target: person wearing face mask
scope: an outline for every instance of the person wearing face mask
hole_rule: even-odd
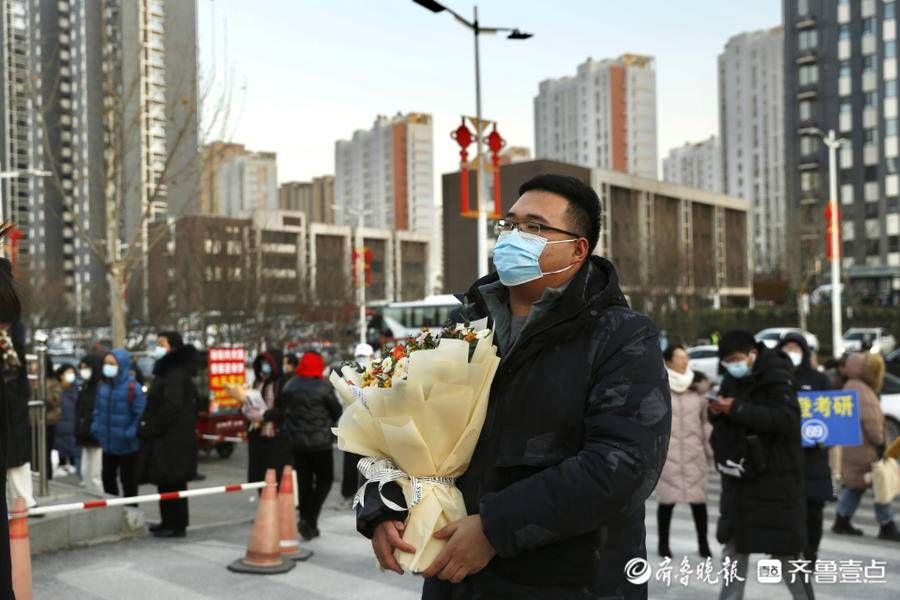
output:
[[[155,484],[160,494],[186,490],[188,482],[197,469],[197,450],[195,425],[197,392],[193,380],[197,352],[193,345],[185,344],[180,334],[173,330],[159,333],[153,353],[157,359],[153,368],[153,381],[147,397],[147,405],[139,424],[138,435],[143,443],[140,455],[140,480]],[[189,523],[188,499],[159,501],[160,523],[148,527],[154,537],[165,538],[184,537]]]
[[[79,368],[79,375],[81,382],[78,392],[76,404],[75,429],[74,433],[76,442],[81,448],[81,477],[86,489],[92,493],[103,494],[102,467],[102,450],[97,439],[91,433],[91,426],[93,419],[93,410],[98,389],[102,374],[103,358],[95,354],[89,354],[80,361]]]
[[[249,420],[248,435],[248,481],[260,481],[264,479],[266,470],[273,467],[280,474],[284,466],[293,462],[289,444],[277,425],[270,419],[265,419],[265,412],[257,411],[248,404],[243,404],[242,411]],[[286,383],[293,377],[293,373],[282,373],[283,357],[279,350],[268,350],[259,354],[253,362],[254,378],[253,388],[259,391],[266,404],[267,410],[274,408],[276,399]]]
[[[533,177],[519,188],[519,198],[496,225],[498,238],[491,258],[496,271],[473,283],[453,320],[491,328],[502,360],[492,384],[484,425],[468,469],[457,481],[469,515],[449,524],[434,535],[449,542],[425,571],[423,599],[478,598],[517,598],[567,600],[590,598],[647,598],[647,586],[626,581],[625,566],[630,559],[646,558],[645,505],[663,470],[671,425],[670,393],[657,330],[649,319],[629,309],[612,262],[594,254],[600,236],[600,201],[594,189],[574,177],[550,174]],[[357,529],[370,538],[381,567],[401,573],[392,550],[416,551],[401,539],[406,511],[391,511],[382,497],[401,507],[407,504],[397,483],[367,486],[364,501],[357,508]]]
[[[682,345],[669,345],[663,353],[668,374],[672,408],[672,427],[667,459],[655,492],[657,498],[658,550],[661,557],[672,557],[669,541],[670,526],[675,504],[685,503],[690,505],[698,540],[698,552],[703,557],[711,556],[707,535],[708,523],[706,500],[706,488],[708,467],[712,460],[712,450],[709,444],[711,428],[707,418],[707,400],[693,389],[695,374],[688,366],[688,355]]]
[[[823,516],[825,502],[834,499],[831,467],[829,461],[828,449],[820,444],[809,447],[804,447],[803,452],[806,504],[806,519],[807,543],[803,553],[804,558],[815,563],[823,531]],[[781,340],[778,347],[787,354],[795,368],[794,373],[798,392],[826,391],[831,389],[831,382],[826,374],[817,370],[812,363],[813,354],[805,337],[799,333],[788,333]]]
[[[137,462],[140,444],[137,434],[138,426],[146,405],[146,397],[141,386],[130,373],[131,357],[127,350],[116,348],[104,356],[101,372],[102,376],[95,398],[91,427],[91,435],[98,440],[102,448],[102,477],[104,490],[107,494],[116,495],[120,494],[119,481],[123,497],[129,497],[137,494],[138,480]]]
[[[54,447],[57,451],[59,456],[59,470],[70,474],[80,472],[80,465],[81,449],[77,445],[75,438],[76,405],[78,392],[76,370],[73,365],[63,365],[58,369],[56,374],[62,388],[61,397],[61,414],[56,426],[56,434]]]
[[[719,344],[719,358],[726,373],[717,399],[709,403],[710,418],[713,428],[711,440],[716,467],[723,477],[716,537],[724,546],[724,555],[736,562],[738,575],[746,580],[750,553],[765,553],[781,561],[784,574],[790,571],[789,560],[795,560],[806,546],[806,529],[803,460],[800,431],[800,411],[791,359],[779,349],[770,350],[747,331],[731,331],[723,335]],[[784,577],[785,581],[794,599],[812,598],[813,592],[810,584]],[[734,579],[722,588],[720,599],[741,599],[744,593],[744,581]]]

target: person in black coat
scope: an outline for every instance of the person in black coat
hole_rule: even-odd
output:
[[[250,422],[248,430],[248,482],[263,481],[267,468],[275,469],[279,480],[284,466],[293,463],[289,444],[277,425],[263,413],[249,412],[246,404],[243,409]],[[266,404],[267,410],[274,409],[277,397],[285,385],[295,374],[282,372],[283,362],[282,352],[275,350],[269,350],[259,354],[253,362],[254,378],[254,389],[258,390]]]
[[[12,582],[9,535],[6,496],[6,472],[8,444],[10,440],[9,421],[10,412],[9,399],[5,385],[0,385],[0,492],[0,551],[0,599],[13,600],[14,596]],[[0,328],[6,330],[13,324],[19,322],[21,307],[19,299],[14,285],[11,264],[6,258],[0,258]]]
[[[6,404],[7,431],[6,456],[5,464],[7,479],[12,497],[20,496],[24,497],[29,508],[36,506],[36,501],[34,497],[31,470],[31,430],[28,405],[31,393],[26,364],[25,346],[26,330],[24,323],[19,319],[11,325],[0,341],[0,350],[2,350],[2,370]]]
[[[102,450],[98,441],[91,433],[94,405],[98,388],[102,375],[103,356],[96,354],[87,354],[79,363],[79,375],[81,382],[76,403],[75,426],[75,441],[81,448],[81,476],[87,490],[99,494],[104,494],[102,478]]]
[[[500,232],[493,260],[498,271],[476,281],[466,295],[464,308],[453,320],[492,328],[502,358],[491,389],[485,422],[468,469],[457,481],[469,515],[437,533],[449,542],[424,575],[423,599],[433,600],[464,598],[580,600],[590,598],[647,598],[647,585],[627,582],[624,567],[631,559],[646,558],[645,502],[656,485],[665,462],[671,425],[671,399],[657,332],[650,320],[628,308],[611,261],[592,255],[599,238],[599,200],[592,188],[572,177],[540,175],[520,186],[520,196],[498,228]],[[384,568],[401,572],[391,551],[412,549],[400,539],[406,512],[391,512],[381,501],[377,485],[367,485],[364,505],[357,508],[357,530],[373,538],[373,550]],[[381,492],[395,504],[406,505],[398,484],[386,484]]]
[[[298,529],[303,538],[309,540],[319,536],[318,519],[321,509],[333,483],[334,474],[332,444],[334,437],[331,430],[340,416],[342,409],[331,384],[324,380],[325,363],[321,355],[316,352],[307,352],[301,357],[295,376],[284,387],[276,399],[275,408],[266,413],[266,419],[274,421],[289,443],[298,475],[300,520]]]
[[[746,578],[750,553],[766,553],[782,561],[783,573],[790,572],[788,561],[795,559],[806,547],[806,527],[803,458],[800,430],[800,411],[796,396],[793,363],[782,350],[768,350],[764,344],[756,342],[752,334],[744,331],[730,331],[719,342],[719,358],[726,372],[717,400],[710,403],[710,420],[713,426],[711,441],[717,470],[723,475],[717,538],[725,546],[724,554],[737,564],[738,577]],[[784,577],[794,598],[812,598],[812,589],[799,578],[794,582]],[[721,598],[743,598],[744,581],[734,580],[722,589]]]
[[[829,461],[828,449],[820,444],[804,448],[803,453],[806,499],[806,520],[807,542],[803,552],[804,558],[815,563],[823,530],[823,515],[825,502],[835,499],[831,468]],[[828,376],[812,366],[812,352],[805,337],[798,333],[789,333],[780,341],[779,348],[788,355],[795,367],[794,375],[798,392],[826,391],[831,389],[831,382]]]
[[[168,331],[159,334],[156,343],[159,357],[154,366],[154,377],[138,432],[143,443],[142,454],[142,467],[143,479],[157,485],[159,493],[187,490],[187,484],[197,467],[195,418],[196,414],[196,391],[193,379],[196,349],[184,343],[179,333]],[[187,498],[175,500],[159,501],[161,522],[149,528],[157,538],[184,537],[189,521]]]

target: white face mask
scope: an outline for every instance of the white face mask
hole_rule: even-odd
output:
[[[802,364],[803,360],[803,353],[799,352],[787,352],[788,357],[790,358],[794,366],[798,367]]]
[[[671,369],[667,368],[669,379],[669,383],[671,390],[677,393],[682,393],[686,391],[694,381],[694,373],[690,368],[684,373],[679,373]]]
[[[67,371],[63,376],[63,380],[65,383],[70,385],[74,383],[76,379],[76,377],[75,373],[71,371]]]
[[[83,381],[89,381],[92,375],[92,370],[87,368],[80,370],[80,375]]]

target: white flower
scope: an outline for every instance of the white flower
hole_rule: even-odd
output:
[[[476,334],[476,338],[479,339],[485,339],[493,332],[489,329],[482,329],[484,330],[477,331]]]
[[[393,372],[392,379],[395,382],[407,379],[408,373],[408,365],[409,361],[408,357],[403,357],[395,364]]]
[[[390,373],[393,369],[393,359],[389,356],[382,361],[381,366],[382,371],[386,373]]]

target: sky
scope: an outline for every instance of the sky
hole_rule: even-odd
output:
[[[246,145],[249,149],[278,152],[278,181],[304,180],[334,172],[334,141],[349,138],[356,129],[369,129],[377,115],[424,111],[433,115],[436,182],[439,174],[459,168],[458,146],[449,136],[463,114],[475,114],[473,35],[447,13],[433,14],[409,0],[198,0],[201,88],[205,96],[204,125],[207,140],[222,139]],[[535,34],[529,41],[510,41],[504,35],[481,36],[482,100],[484,117],[495,120],[508,145],[533,147],[533,100],[541,80],[571,75],[589,56],[599,60],[627,53],[649,54],[656,58],[658,153],[660,160],[673,148],[718,132],[717,85],[717,58],[727,40],[738,33],[777,26],[781,23],[780,0],[483,0],[478,7],[482,26],[515,27]],[[471,16],[473,5],[460,0],[440,0],[460,14]],[[227,118],[211,119],[214,109],[225,105]]]

